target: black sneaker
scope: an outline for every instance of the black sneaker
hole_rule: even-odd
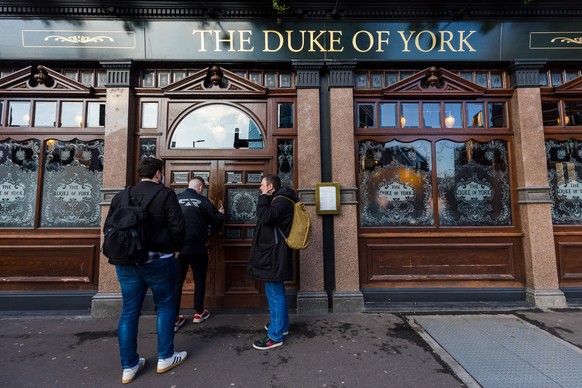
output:
[[[278,347],[283,345],[283,340],[279,341],[275,341],[271,339],[267,336],[264,336],[264,337],[257,341],[253,343],[253,347],[258,350],[267,350],[273,348]]]
[[[265,324],[264,328],[267,332],[269,329],[269,327],[270,323],[266,323],[268,324]],[[283,332],[283,336],[287,336],[289,333],[288,329],[287,331],[285,331]]]

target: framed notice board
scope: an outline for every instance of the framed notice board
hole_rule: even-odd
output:
[[[327,214],[340,214],[340,183],[334,182],[324,182],[320,183],[316,183],[315,188],[316,210],[316,214],[326,215]]]

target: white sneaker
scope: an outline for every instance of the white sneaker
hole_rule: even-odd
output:
[[[132,382],[135,378],[138,372],[142,370],[144,368],[146,360],[143,358],[139,358],[138,363],[137,365],[131,368],[129,368],[123,369],[122,382],[122,384],[127,384]]]
[[[168,371],[181,364],[187,357],[187,351],[183,351],[181,352],[174,352],[173,356],[165,359],[158,359],[157,369],[157,373],[164,373]]]

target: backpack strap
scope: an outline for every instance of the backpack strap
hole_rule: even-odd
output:
[[[141,207],[145,210],[149,204],[162,189],[164,185],[160,185],[156,189],[149,192],[145,194]],[[130,205],[130,191],[134,186],[127,186],[124,190],[122,194],[121,201],[121,207],[126,207]]]

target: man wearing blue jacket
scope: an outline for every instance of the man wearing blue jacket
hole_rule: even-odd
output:
[[[209,260],[207,244],[209,235],[209,228],[220,227],[224,220],[224,208],[220,203],[218,211],[203,193],[205,183],[203,177],[197,176],[190,179],[188,188],[178,195],[178,200],[185,219],[185,227],[186,235],[179,259],[178,275],[175,292],[176,310],[176,316],[174,331],[178,331],[185,322],[185,316],[179,314],[183,284],[189,265],[192,269],[195,285],[193,323],[201,323],[210,317],[210,313],[205,308],[204,304],[207,268]]]
[[[285,242],[285,237],[289,235],[293,218],[294,204],[298,199],[294,191],[288,187],[281,187],[281,179],[275,175],[265,175],[261,181],[260,192],[257,207],[257,222],[250,254],[247,273],[250,278],[265,281],[265,291],[269,306],[270,316],[270,321],[267,327],[267,335],[253,343],[253,348],[260,350],[266,350],[283,345],[283,336],[288,333],[289,325],[289,317],[286,298],[284,281],[290,279],[293,273],[292,264],[292,251]]]

